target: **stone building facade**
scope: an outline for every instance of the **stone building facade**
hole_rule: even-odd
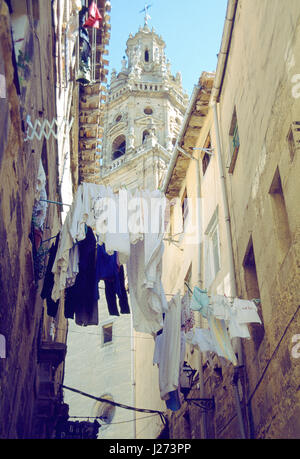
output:
[[[1,2],[1,73],[5,76],[6,91],[1,101],[1,133],[1,297],[1,310],[0,327],[6,341],[6,356],[0,360],[1,370],[1,438],[33,438],[38,431],[38,436],[44,437],[52,434],[55,413],[61,407],[61,398],[56,384],[62,378],[66,333],[61,331],[54,335],[50,327],[50,320],[46,316],[46,307],[40,295],[46,260],[45,253],[51,242],[41,244],[59,231],[61,219],[61,205],[40,204],[42,184],[45,198],[60,202],[58,180],[56,139],[51,135],[47,140],[43,134],[40,138],[32,134],[36,120],[42,124],[45,119],[51,121],[56,118],[55,65],[53,54],[54,40],[51,20],[52,14],[50,3],[42,13],[40,2]],[[64,318],[60,316],[56,318],[60,328],[66,329]],[[40,423],[37,430],[35,422],[39,416]]]
[[[260,298],[260,311],[263,326],[251,328],[252,339],[243,345],[244,377],[246,384],[242,397],[245,408],[244,424],[247,436],[251,438],[300,438],[299,413],[299,380],[300,362],[293,350],[300,327],[299,308],[299,208],[296,198],[299,194],[299,145],[297,128],[300,108],[296,83],[299,76],[299,35],[300,13],[299,2],[291,0],[287,3],[241,0],[229,2],[228,9],[232,19],[232,26],[226,20],[222,44],[225,59],[220,57],[211,101],[216,112],[219,128],[222,160],[224,169],[229,208],[237,295],[244,298]]]
[[[1,80],[0,115],[1,145],[0,149],[1,203],[0,243],[1,247],[0,276],[0,326],[1,348],[0,371],[0,438],[54,438],[57,421],[68,418],[68,407],[64,402],[64,396],[61,386],[64,376],[64,366],[68,325],[64,313],[62,295],[56,315],[48,314],[48,305],[42,294],[50,247],[54,244],[79,182],[79,101],[81,80],[79,72],[82,47],[79,38],[79,15],[83,5],[81,1],[73,0],[46,2],[38,0],[0,0],[0,68]],[[99,1],[105,26],[101,30],[102,49],[109,38],[106,11],[110,6],[109,2]],[[91,66],[95,70],[94,75],[102,74],[104,64],[98,50],[98,64]]]
[[[183,402],[180,410],[170,414],[170,438],[249,438],[256,439],[299,438],[299,290],[299,214],[297,200],[299,184],[298,127],[299,104],[297,55],[299,46],[299,2],[254,2],[247,0],[229,0],[216,73],[212,78],[210,90],[205,87],[205,73],[201,76],[175,148],[164,186],[167,195],[177,199],[170,222],[170,236],[177,234],[173,230],[175,222],[182,221],[180,203],[186,187],[191,196],[189,212],[194,220],[200,222],[198,259],[189,248],[185,236],[176,238],[177,243],[166,247],[163,278],[171,293],[178,289],[184,291],[185,282],[207,289],[210,294],[223,294],[248,300],[256,299],[262,324],[249,324],[251,339],[235,339],[232,343],[238,362],[237,368],[214,355],[209,358],[192,347],[188,348],[186,357],[190,365],[198,371],[190,397],[214,398],[214,410],[203,412],[191,402]],[[217,217],[219,227],[216,248],[211,261],[205,247],[212,215]],[[195,125],[197,111],[203,104],[197,100],[201,93],[209,94],[209,106],[202,120],[202,130],[197,132]],[[193,202],[196,187],[199,187],[201,200],[200,214]],[[212,149],[212,157],[206,157],[208,144]],[[196,323],[205,327],[205,322],[196,317]],[[218,270],[211,270],[217,259]],[[170,275],[170,259],[173,267]]]

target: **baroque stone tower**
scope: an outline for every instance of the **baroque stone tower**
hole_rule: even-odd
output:
[[[127,43],[126,54],[123,58],[121,72],[112,71],[104,117],[102,154],[100,161],[100,174],[102,182],[115,188],[125,185],[129,188],[140,187],[150,189],[158,188],[162,182],[182,120],[188,101],[188,96],[182,88],[181,74],[179,72],[173,77],[170,70],[170,63],[166,58],[164,50],[165,44],[161,37],[156,34],[153,28],[149,29],[146,16],[144,27],[140,27],[138,31],[133,37],[130,33]]]

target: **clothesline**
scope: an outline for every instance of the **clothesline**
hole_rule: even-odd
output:
[[[69,329],[58,327],[57,326],[56,330],[63,331],[67,331],[73,333],[82,333],[82,331],[71,330]],[[128,338],[132,338],[132,336],[130,335],[113,335],[113,337],[118,338],[124,338],[124,337]],[[136,338],[149,340],[153,341],[153,339],[152,337],[136,336],[135,336]],[[86,332],[86,334],[97,336],[101,336],[101,334],[100,333]],[[86,327],[82,327],[82,329],[86,329]]]
[[[238,297],[230,296],[229,296],[225,294],[224,294],[220,296],[223,296],[228,299],[233,299]],[[185,284],[187,287],[190,293],[193,294],[193,292],[188,283],[186,281]],[[262,300],[258,299],[252,298],[254,299],[248,300],[250,301],[259,302]],[[207,296],[210,298],[211,298],[216,295],[209,294],[205,291]]]

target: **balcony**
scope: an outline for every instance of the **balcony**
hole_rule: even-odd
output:
[[[56,342],[52,341],[42,341],[38,352],[38,358],[40,363],[51,363],[52,366],[56,367],[64,361],[67,347],[65,343]]]

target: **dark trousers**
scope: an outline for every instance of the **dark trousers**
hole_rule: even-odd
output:
[[[119,271],[119,281],[117,286],[117,280],[113,279],[109,280],[109,279],[104,280],[105,286],[105,292],[108,309],[110,315],[115,315],[119,316],[119,311],[117,305],[117,296],[119,300],[119,306],[121,314],[129,314],[130,310],[128,302],[127,293],[125,287],[124,267],[121,264]]]

